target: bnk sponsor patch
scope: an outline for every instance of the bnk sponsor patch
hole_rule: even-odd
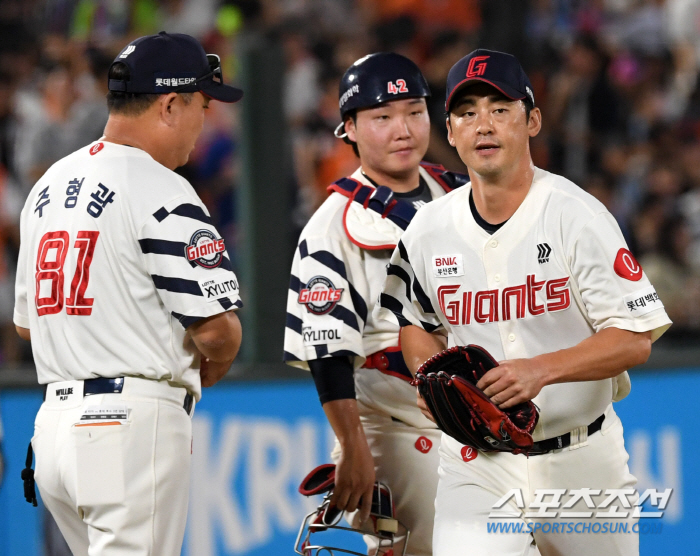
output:
[[[206,301],[211,302],[234,295],[238,295],[239,291],[239,285],[234,275],[227,272],[216,275],[212,278],[203,279],[198,282],[201,290]]]
[[[336,323],[312,324],[304,324],[302,327],[302,333],[304,345],[311,346],[340,343],[342,342],[342,323]]]
[[[433,271],[435,277],[447,277],[464,276],[464,271],[463,258],[462,254],[454,254],[450,255],[433,256]]]

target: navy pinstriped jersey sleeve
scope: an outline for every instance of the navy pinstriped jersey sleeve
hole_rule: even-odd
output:
[[[368,295],[368,288],[360,256],[338,241],[328,237],[318,238],[303,238],[298,245],[293,262],[288,295],[285,337],[284,360],[293,365],[308,368],[307,361],[332,356],[364,356],[362,338],[368,311],[365,300]]]
[[[155,211],[138,232],[138,243],[154,285],[165,307],[185,328],[204,318],[232,309],[242,307],[237,279],[234,273],[224,242],[200,201],[187,196],[181,196]]]
[[[380,318],[395,318],[401,326],[415,325],[421,327],[428,332],[433,332],[443,327],[435,311],[431,300],[426,293],[419,277],[423,274],[420,268],[414,270],[405,243],[401,240],[394,251],[387,269],[387,276],[380,298],[381,309],[377,312]]]

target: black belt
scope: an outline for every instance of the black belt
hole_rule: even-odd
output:
[[[566,434],[534,443],[532,449],[528,451],[528,455],[541,455],[558,449],[562,449],[571,445],[571,433],[566,433]],[[601,430],[605,418],[604,414],[588,425],[588,437]]]
[[[84,381],[83,392],[84,396],[100,394],[121,393],[123,389],[124,381],[124,377],[112,378],[103,378],[86,379]],[[192,395],[188,392],[185,397],[183,407],[189,416],[191,411],[194,399]]]

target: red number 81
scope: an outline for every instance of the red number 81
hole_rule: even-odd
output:
[[[41,239],[38,250],[35,276],[36,284],[35,302],[39,316],[61,313],[64,303],[64,274],[63,269],[70,241],[68,232],[64,231],[47,232]],[[79,231],[74,247],[79,249],[76,268],[71,285],[70,295],[66,301],[66,313],[70,315],[79,315],[86,316],[91,314],[94,299],[84,297],[89,281],[89,268],[92,262],[96,243],[99,235],[99,231]],[[51,280],[50,297],[40,297],[40,282],[47,280]],[[48,261],[47,257],[52,248],[56,250],[55,260]]]

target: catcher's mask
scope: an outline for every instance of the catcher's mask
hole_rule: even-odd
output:
[[[391,490],[384,483],[375,482],[370,517],[360,528],[354,528],[340,524],[345,512],[329,504],[334,489],[335,464],[323,464],[312,471],[303,479],[298,491],[305,496],[325,494],[321,504],[311,513],[304,518],[295,543],[295,552],[302,556],[333,556],[337,553],[367,556],[367,552],[358,552],[351,549],[326,545],[318,538],[321,533],[329,531],[344,531],[360,535],[368,535],[375,538],[376,549],[368,556],[404,556],[408,542],[409,532],[401,523],[406,532],[401,553],[394,553],[394,537],[399,528],[399,522],[394,516],[394,508]],[[314,534],[318,535],[312,540]]]

